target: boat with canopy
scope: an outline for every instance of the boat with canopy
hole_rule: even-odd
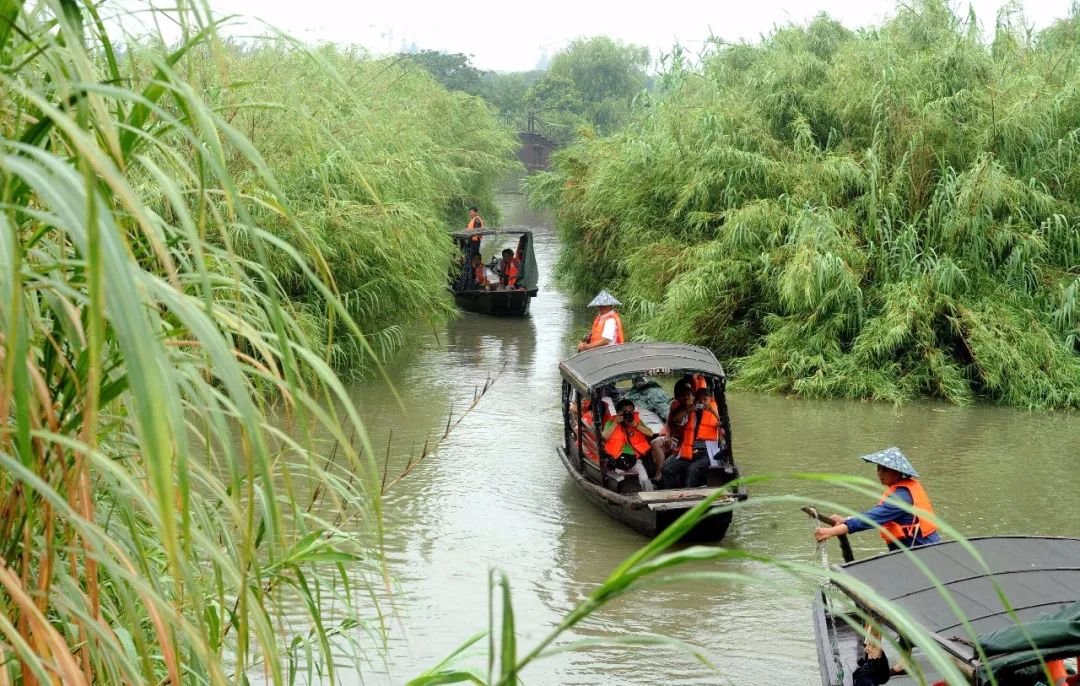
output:
[[[655,536],[688,510],[720,491],[716,504],[730,505],[747,497],[746,488],[738,483],[740,474],[732,452],[731,429],[725,393],[726,379],[723,369],[710,350],[683,344],[658,342],[612,345],[579,353],[559,364],[562,378],[563,439],[556,452],[577,487],[593,502],[615,519],[648,536]],[[694,378],[710,390],[716,405],[725,439],[715,455],[710,455],[706,486],[647,491],[634,473],[612,468],[613,457],[605,453],[600,413],[581,412],[580,407],[601,407],[607,398],[613,403],[633,393],[633,379]],[[688,536],[706,540],[720,540],[725,536],[732,519],[731,507],[721,508],[701,521]],[[663,417],[643,407],[638,407],[640,418],[655,432],[661,431]]]
[[[450,288],[457,304],[461,309],[482,314],[505,316],[522,316],[527,315],[531,299],[537,296],[539,277],[531,230],[525,228],[505,227],[488,229],[455,231],[452,236],[462,257],[450,273]],[[507,248],[513,250],[517,271],[513,285],[501,285],[491,288],[478,285],[473,273],[470,262],[474,254],[481,254],[481,261],[486,272],[497,282],[502,276],[499,272],[499,258],[502,250]],[[490,262],[483,263],[482,249],[491,248]]]

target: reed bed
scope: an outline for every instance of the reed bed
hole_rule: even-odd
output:
[[[943,0],[898,4],[892,18],[880,26],[853,32],[824,15],[803,26],[781,27],[755,45],[714,42],[696,62],[676,52],[631,125],[610,137],[582,140],[554,156],[555,171],[529,180],[533,202],[554,207],[566,247],[559,267],[568,283],[582,290],[611,287],[628,305],[628,323],[636,336],[706,344],[731,364],[739,387],[805,395],[904,401],[925,395],[963,404],[979,399],[1034,408],[1080,407],[1080,165],[1080,19],[1075,13],[1035,35],[1027,28],[1018,4],[1006,6],[991,32],[981,31],[974,15],[957,16]]]
[[[47,0],[0,5],[0,654],[0,684],[190,684],[335,682],[341,664],[360,669],[359,633],[384,635],[378,602],[357,602],[365,590],[388,585],[381,559],[379,472],[362,425],[334,366],[377,362],[397,337],[396,324],[445,309],[443,287],[451,253],[443,223],[465,203],[491,204],[491,181],[506,164],[509,136],[474,99],[448,94],[427,78],[341,50],[312,51],[284,39],[242,47],[221,40],[217,21],[186,2],[161,21],[177,22],[184,36],[173,46],[147,38],[115,40],[93,2]]]

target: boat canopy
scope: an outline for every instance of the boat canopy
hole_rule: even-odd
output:
[[[962,542],[953,541],[902,551],[898,551],[840,566],[844,573],[834,584],[864,608],[873,608],[859,596],[856,585],[845,583],[845,576],[868,585],[932,634],[945,650],[983,674],[1038,661],[1040,650],[1044,659],[1080,654],[1080,545],[1080,539],[1072,538],[1003,536],[968,539],[978,555],[977,559]],[[982,645],[990,662],[980,665],[975,640]],[[942,596],[947,592],[958,613]]]
[[[469,239],[478,235],[482,237],[510,235],[510,236],[531,235],[531,229],[515,227],[494,227],[471,230],[466,229],[454,231],[451,235],[458,239]]]
[[[721,379],[725,377],[724,371],[712,352],[708,349],[684,344],[661,342],[629,343],[602,347],[579,353],[561,362],[560,369],[563,377],[580,391],[586,393],[598,386],[640,376],[666,376],[690,373],[697,373]]]

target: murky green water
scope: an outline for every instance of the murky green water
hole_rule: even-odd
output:
[[[443,430],[450,405],[458,413],[473,400],[475,387],[494,377],[492,389],[429,458],[391,490],[384,511],[389,564],[400,585],[387,649],[389,666],[372,668],[354,683],[401,683],[438,661],[473,633],[487,628],[487,570],[504,569],[511,578],[522,646],[535,643],[645,539],[601,513],[573,487],[553,449],[561,436],[557,362],[568,354],[587,323],[587,312],[556,289],[551,270],[559,247],[547,217],[530,214],[518,193],[501,195],[508,224],[534,225],[542,289],[526,319],[498,319],[466,314],[439,331],[419,330],[413,349],[399,360],[390,375],[408,410],[400,411],[383,380],[357,385],[353,391],[377,446],[385,445],[392,428],[390,475],[396,474],[427,437]],[[966,535],[1011,534],[1080,535],[1080,512],[1075,505],[1080,442],[1080,415],[1029,412],[991,407],[958,408],[928,403],[902,408],[858,402],[802,400],[740,393],[729,396],[735,452],[744,473],[842,472],[874,476],[856,455],[899,444],[918,468],[939,513]],[[790,592],[740,584],[682,583],[619,600],[578,627],[576,639],[662,633],[698,645],[722,672],[713,674],[689,656],[658,648],[610,648],[563,654],[538,662],[525,673],[527,684],[820,684],[807,598],[778,571],[755,562],[705,566],[780,581]],[[812,563],[814,550],[809,523],[793,504],[752,507],[739,512],[724,544],[764,555]],[[830,498],[859,508],[868,500],[827,485],[789,479],[755,486],[751,498],[794,493],[810,499]],[[854,537],[857,557],[881,551],[875,535]]]

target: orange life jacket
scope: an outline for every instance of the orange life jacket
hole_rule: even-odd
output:
[[[582,428],[581,444],[584,456],[595,463],[599,463],[599,453],[594,429],[592,412],[586,408],[581,414]]]
[[[707,386],[706,382],[703,376],[699,374],[694,374],[691,379],[692,390],[696,393],[697,390],[704,388]]]
[[[516,281],[519,273],[519,263],[516,258],[512,258],[508,263],[504,261],[501,264],[501,272],[500,281],[503,285],[510,286],[516,285]]]
[[[724,430],[719,424],[717,417],[703,409],[701,413],[701,420],[700,427],[697,423],[697,411],[691,407],[684,429],[683,438],[680,445],[679,454],[681,458],[689,460],[693,458],[693,445],[696,440],[718,441]],[[707,404],[715,411],[718,411],[716,401],[710,398]]]
[[[913,540],[920,535],[924,537],[932,534],[938,529],[931,517],[921,518],[915,514],[912,523],[908,525],[901,525],[896,522],[887,522],[881,526],[880,535],[885,542],[890,544],[899,541],[908,541]],[[888,488],[877,504],[882,504],[900,488],[907,488],[912,497],[913,506],[917,510],[921,510],[933,515],[933,508],[929,499],[921,484],[915,479],[905,478]]]
[[[603,338],[603,329],[608,319],[614,318],[616,325],[616,329],[615,340],[610,342],[610,344],[620,344],[624,343],[623,327],[618,313],[612,310],[604,314],[598,314],[593,323],[590,340],[591,342],[595,342]]]
[[[625,446],[629,444],[638,456],[645,454],[650,448],[650,444],[647,438],[636,428],[640,420],[639,415],[636,411],[633,416],[633,425],[629,427],[621,422],[617,422],[615,428],[604,444],[604,450],[610,457],[617,457],[621,455]]]
[[[474,275],[477,285],[482,286],[487,286],[486,272],[486,268],[484,264],[474,268]]]
[[[469,219],[467,226],[467,230],[473,230],[478,229],[483,227],[482,218],[478,215]],[[481,242],[481,236],[474,236],[471,238],[472,242]]]

